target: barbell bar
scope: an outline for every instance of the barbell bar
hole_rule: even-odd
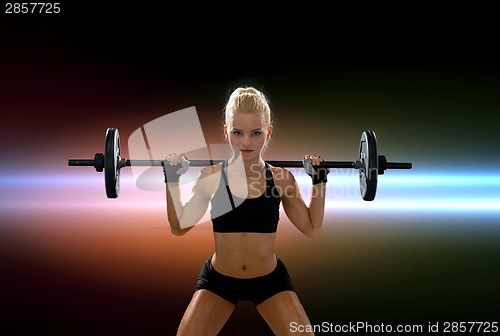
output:
[[[383,175],[386,169],[412,169],[412,163],[406,162],[388,162],[384,155],[378,155],[377,148],[377,139],[374,131],[367,130],[361,133],[359,148],[359,159],[354,161],[323,161],[319,167],[332,168],[359,169],[360,191],[362,198],[366,201],[370,201],[374,200],[376,194],[378,179],[378,175]],[[108,198],[117,198],[120,190],[120,170],[125,167],[130,166],[162,166],[162,160],[133,160],[121,158],[120,153],[120,140],[118,128],[108,128],[106,131],[104,153],[96,153],[93,159],[68,159],[68,166],[91,166],[95,168],[97,172],[104,172],[106,194]],[[273,166],[280,167],[299,168],[303,167],[303,161],[266,161],[266,162]],[[224,160],[189,160],[189,166],[194,167],[203,167],[218,164]]]

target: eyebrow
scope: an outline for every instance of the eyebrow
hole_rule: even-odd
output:
[[[262,130],[261,128],[259,128],[251,130],[251,132],[259,131],[263,131]],[[242,131],[241,129],[235,128],[233,126],[232,130],[235,131]]]

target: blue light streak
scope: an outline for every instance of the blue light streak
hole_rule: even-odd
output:
[[[484,174],[479,172],[447,174],[404,172],[400,171],[387,173],[379,177],[377,195],[374,201],[366,202],[361,199],[359,192],[359,181],[356,170],[346,173],[329,175],[326,206],[328,210],[359,211],[363,212],[376,210],[400,212],[455,212],[460,213],[467,212],[500,214],[500,174]],[[104,193],[104,177],[102,173],[86,174],[78,172],[74,174],[27,175],[15,174],[0,174],[0,208],[19,208],[35,206],[40,207],[47,206],[64,208],[94,206],[104,207],[113,205],[113,207],[128,206],[149,208],[154,207],[164,207],[164,195],[160,195],[156,192],[149,192],[138,189],[131,174],[126,173],[121,175],[121,184],[122,192],[117,200],[106,200]],[[310,177],[301,170],[292,170],[306,202],[310,194]],[[190,188],[190,184],[184,187]],[[141,197],[136,196],[140,192]]]

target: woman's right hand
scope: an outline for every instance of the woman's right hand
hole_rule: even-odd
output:
[[[165,178],[165,183],[170,182],[179,182],[180,175],[184,174],[188,170],[189,166],[189,162],[185,154],[181,154],[171,153],[166,156],[165,160],[162,161],[163,170]]]

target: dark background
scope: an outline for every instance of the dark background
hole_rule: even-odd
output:
[[[213,250],[209,226],[182,238],[172,237],[165,227],[163,207],[148,208],[151,199],[130,187],[125,173],[120,203],[105,199],[102,180],[95,180],[92,170],[67,169],[66,159],[91,157],[102,148],[105,127],[119,127],[123,141],[138,127],[162,115],[195,105],[208,143],[219,143],[222,109],[230,91],[240,85],[253,85],[267,92],[276,118],[275,133],[268,156],[291,160],[311,149],[347,161],[357,149],[360,130],[376,129],[383,152],[398,160],[414,162],[413,177],[424,174],[498,176],[499,163],[498,136],[500,78],[498,40],[500,29],[495,11],[483,5],[445,6],[305,5],[256,3],[163,5],[156,3],[111,4],[63,1],[60,14],[5,14],[3,6],[0,25],[1,201],[1,327],[11,335],[60,334],[173,335],[192,294],[192,287],[202,263]],[[364,205],[326,214],[324,234],[316,240],[305,240],[284,221],[277,243],[278,252],[288,265],[298,292],[312,322],[357,322],[423,324],[440,321],[498,321],[499,245],[498,210],[461,212],[457,208],[414,211],[391,208],[378,212]],[[487,202],[498,205],[498,178],[469,192],[462,184],[451,186],[446,193],[438,186],[415,187],[400,181],[387,195],[419,203],[422,199],[454,202],[459,194],[466,203],[485,193]],[[223,330],[223,335],[270,334],[266,325],[251,306],[242,302]]]

